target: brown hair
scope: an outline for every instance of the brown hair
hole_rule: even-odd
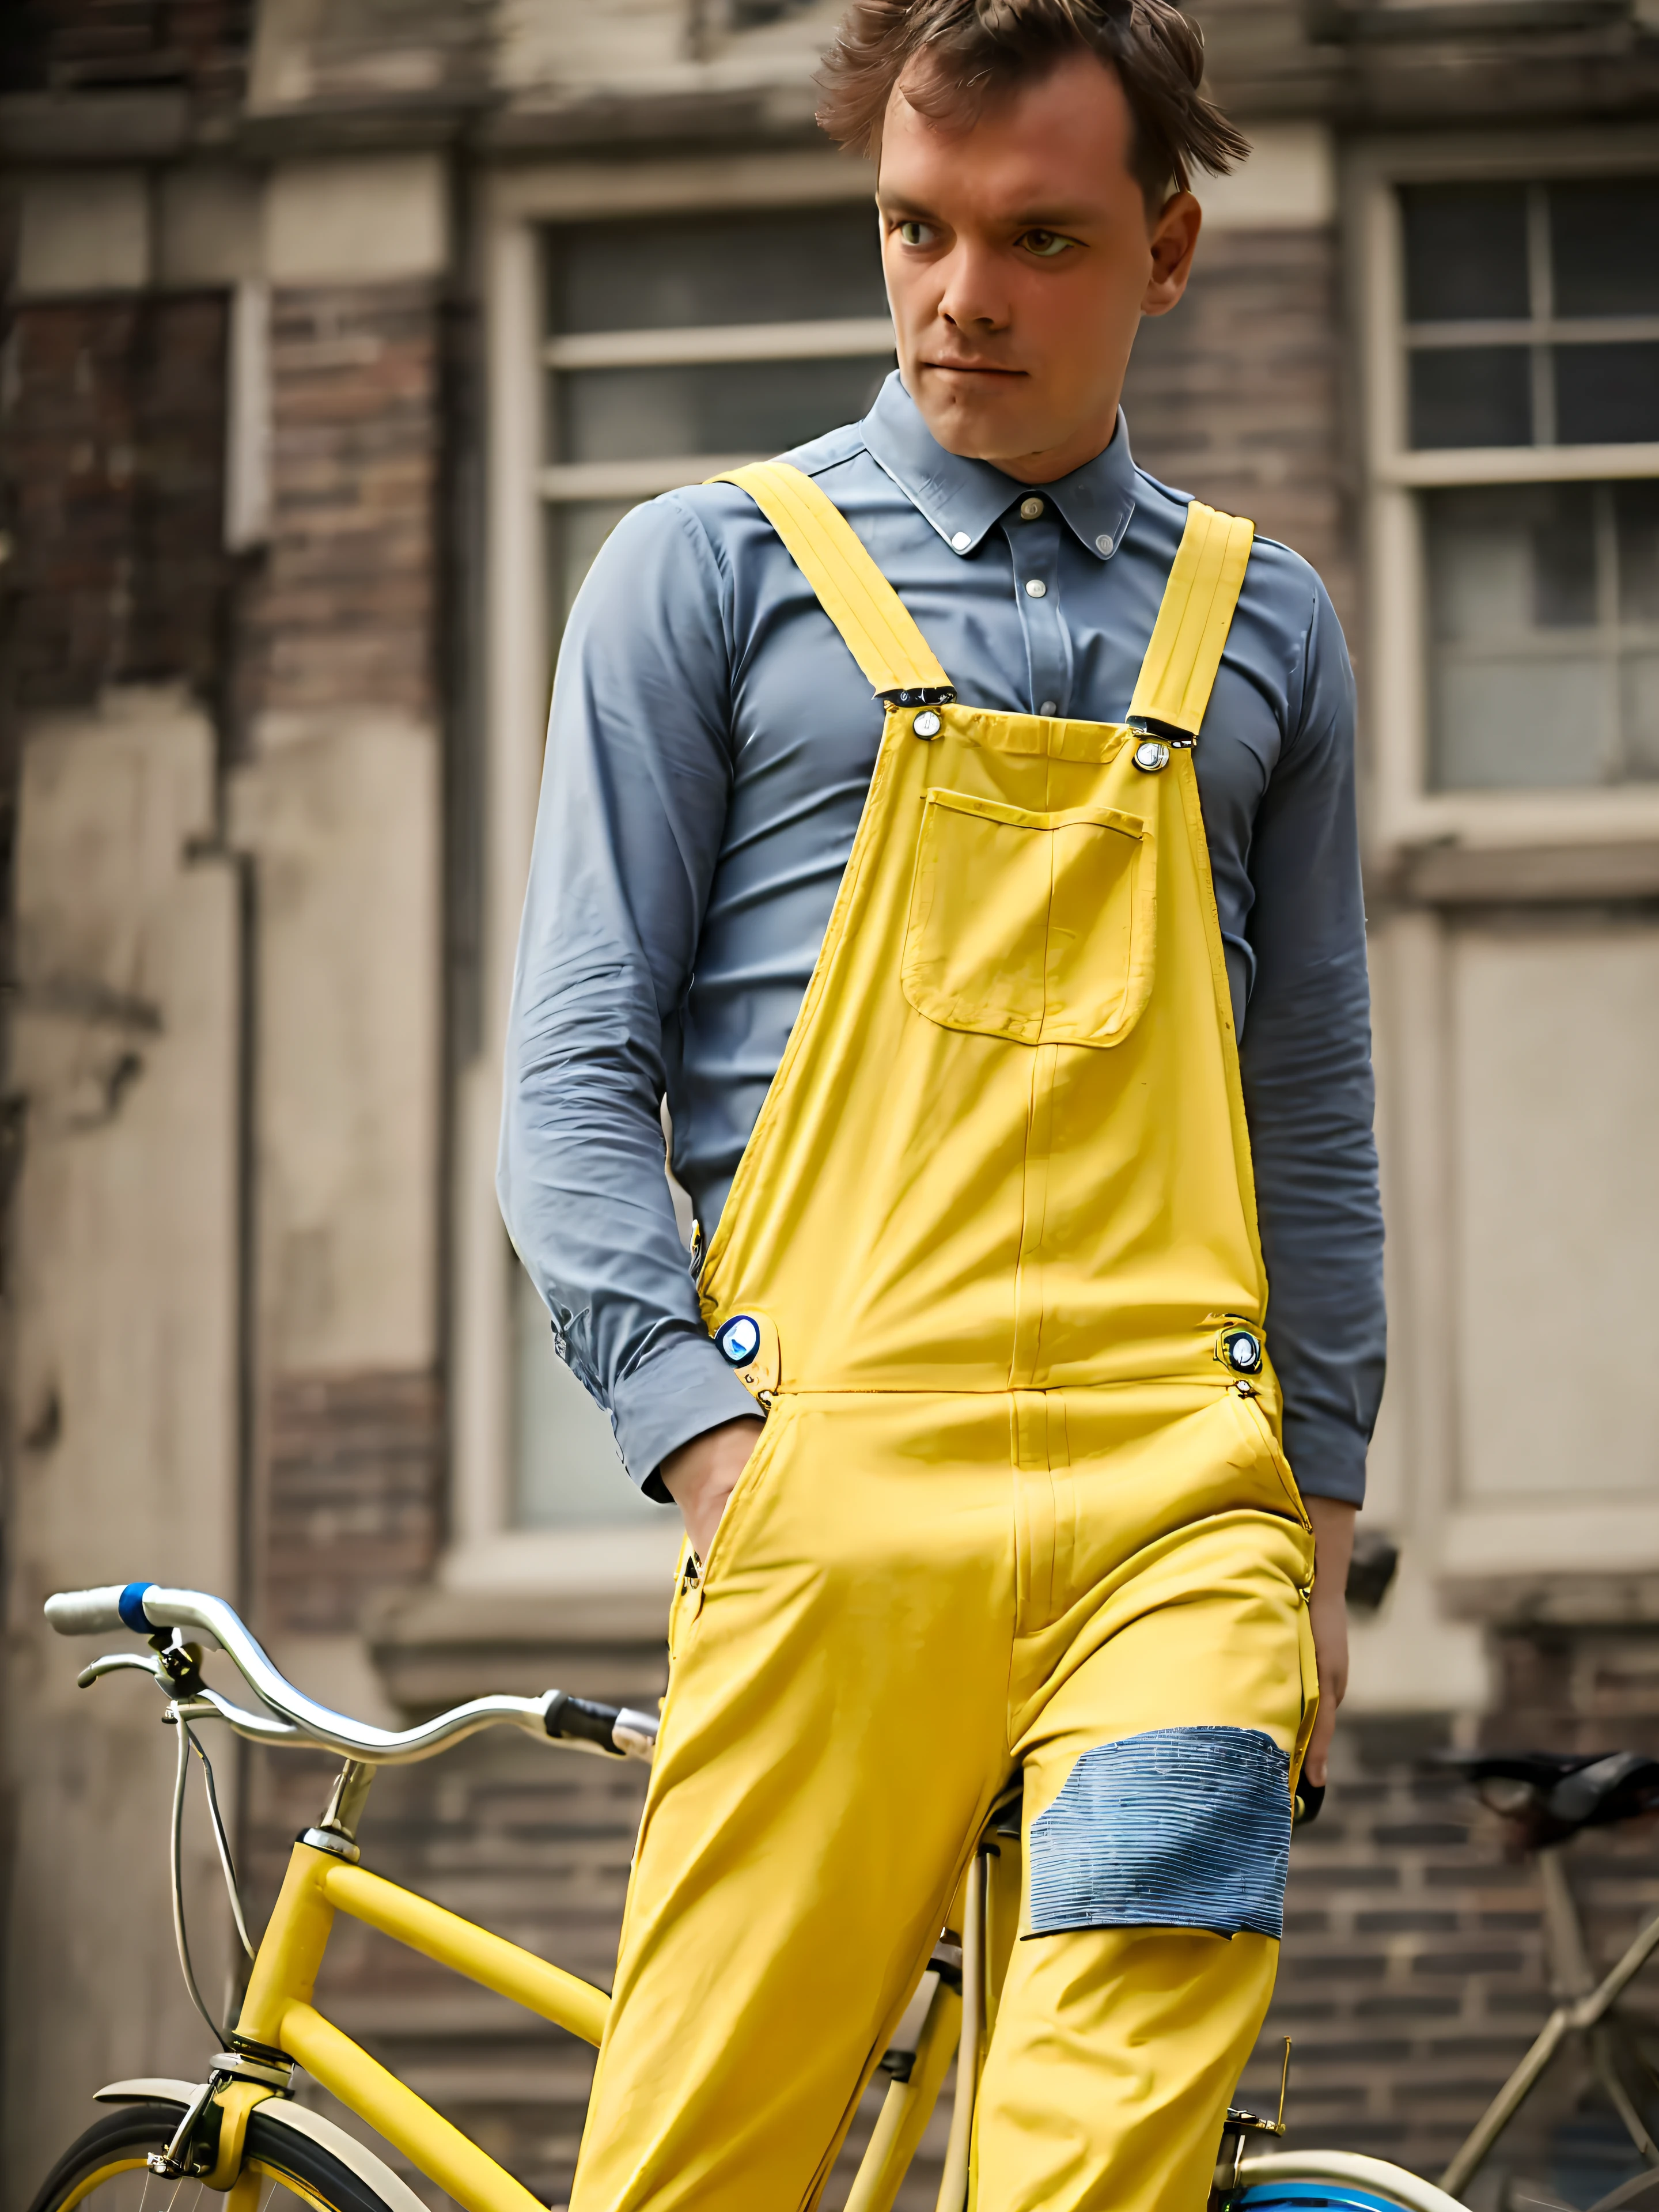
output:
[[[1150,203],[1170,186],[1185,191],[1194,166],[1224,173],[1249,154],[1249,143],[1201,88],[1205,49],[1200,32],[1170,0],[853,0],[819,74],[818,123],[836,143],[865,154],[876,153],[890,95],[902,76],[908,101],[928,119],[971,123],[990,101],[1042,77],[1073,52],[1092,52],[1115,70],[1134,122],[1129,167]]]

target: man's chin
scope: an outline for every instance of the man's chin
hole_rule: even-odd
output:
[[[1012,408],[942,395],[937,404],[919,403],[925,423],[939,445],[955,456],[981,460],[1006,469],[1039,453],[1054,441],[1042,425],[1018,420]]]

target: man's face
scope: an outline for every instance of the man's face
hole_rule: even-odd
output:
[[[1142,314],[1167,312],[1184,289],[1200,220],[1197,201],[1183,192],[1150,217],[1141,186],[1129,170],[1133,118],[1115,71],[1092,55],[1079,53],[987,109],[968,127],[931,123],[895,88],[883,126],[878,193],[885,271],[903,382],[937,441],[950,452],[989,460],[1024,482],[1050,482],[1092,458],[1109,442],[1129,352]]]

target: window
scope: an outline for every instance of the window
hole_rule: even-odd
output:
[[[1382,777],[1391,830],[1408,836],[1469,826],[1468,805],[1557,794],[1556,833],[1571,835],[1571,794],[1615,793],[1659,782],[1659,172],[1606,159],[1595,173],[1434,177],[1423,154],[1376,179],[1371,295],[1376,325],[1371,437],[1381,613],[1377,643],[1392,665],[1376,684],[1392,726],[1378,732],[1396,758]]]
[[[546,453],[541,483],[551,529],[552,635],[556,639],[583,574],[614,524],[641,498],[786,449],[865,414],[894,360],[873,209],[858,206],[691,218],[586,223],[550,230],[546,241]]]
[[[553,651],[586,568],[616,523],[640,500],[792,447],[866,413],[894,361],[874,211],[867,201],[851,204],[563,223],[542,231],[541,465],[538,481],[545,518],[546,640]],[[632,1490],[618,1466],[608,1421],[556,1357],[541,1297],[514,1259],[508,1301],[513,1342],[511,1525],[524,1530],[619,1528],[666,1517]]]
[[[1415,450],[1659,442],[1659,176],[1516,185],[1407,185],[1401,190],[1409,435]]]

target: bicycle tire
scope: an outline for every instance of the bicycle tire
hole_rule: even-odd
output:
[[[143,2212],[146,2191],[158,2212],[216,2212],[227,2200],[192,2179],[176,2185],[155,2180],[144,2164],[149,2153],[168,2144],[179,2122],[180,2107],[158,2101],[125,2106],[88,2128],[58,2159],[30,2204],[29,2212],[73,2212],[84,2204],[89,2212]],[[295,2212],[295,2203],[283,2204],[283,2191],[307,2212],[392,2212],[385,2199],[321,2144],[266,2120],[257,2109],[248,2122],[243,2164],[271,2184],[259,2198],[260,2212]]]
[[[1314,2150],[1248,2155],[1242,2163],[1237,2185],[1221,2201],[1227,2212],[1465,2212],[1462,2203],[1419,2176],[1383,2160],[1355,2154]]]

